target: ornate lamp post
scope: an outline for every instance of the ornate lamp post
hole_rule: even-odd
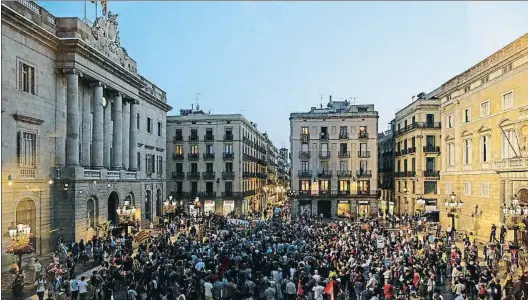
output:
[[[421,213],[423,213],[425,210],[425,206],[426,202],[425,199],[424,199],[420,196],[416,199],[416,203],[418,206],[417,210]]]
[[[455,230],[455,219],[460,211],[461,211],[463,204],[463,203],[460,199],[456,202],[456,195],[453,191],[452,193],[449,200],[445,199],[445,203],[444,204],[448,217],[451,217],[452,225],[451,223],[452,230]]]
[[[33,252],[33,246],[31,243],[31,226],[23,224],[19,224],[15,227],[14,223],[12,223],[8,230],[10,236],[13,243],[8,247],[7,252],[17,256],[18,258],[18,263],[20,270],[22,267],[22,257],[24,254],[28,254]]]
[[[172,201],[173,197],[174,196],[170,195],[169,194],[168,199],[165,200],[164,205],[164,209],[165,213],[169,216],[169,222],[173,221],[172,220],[172,217],[176,211],[177,205],[178,204],[174,201]]]
[[[132,224],[134,227],[135,225],[135,218],[136,208],[132,205],[130,205],[130,201],[129,200],[125,200],[123,206],[117,208],[116,211],[119,218],[119,224],[125,226],[125,235],[128,239],[128,226]]]
[[[505,202],[502,207],[505,216],[506,226],[510,229],[514,229],[514,244],[517,245],[518,243],[518,230],[526,228],[523,222],[528,216],[528,207],[520,204],[516,194],[514,197],[511,201],[510,206],[507,206]]]

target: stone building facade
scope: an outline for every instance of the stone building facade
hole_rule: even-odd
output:
[[[378,166],[377,132],[378,128],[378,113],[374,109],[374,105],[350,105],[348,101],[332,101],[331,96],[327,108],[321,108],[312,107],[308,113],[290,113],[291,172],[291,187],[294,197],[292,213],[309,212],[313,214],[322,214],[326,217],[372,214],[378,212],[378,182],[377,178]]]
[[[528,33],[442,85],[442,90],[438,96],[441,104],[440,109],[442,124],[441,137],[442,161],[440,192],[446,199],[453,192],[457,200],[463,200],[463,206],[455,221],[455,228],[472,232],[482,238],[488,238],[492,223],[497,225],[508,222],[503,213],[502,206],[511,204],[511,199],[516,195],[523,206],[528,205]],[[444,213],[440,218],[445,226],[450,225],[452,220]]]
[[[266,186],[268,161],[267,155],[269,139],[257,129],[257,124],[249,121],[240,114],[208,114],[198,109],[181,110],[179,116],[167,116],[167,168],[171,176],[168,182],[168,190],[173,196],[175,200],[187,210],[194,205],[189,205],[198,197],[204,212],[214,212],[222,214],[227,214],[233,211],[237,214],[252,211],[261,211],[265,201],[264,187]]]
[[[57,18],[32,1],[2,2],[2,232],[4,236],[10,226],[18,224],[29,225],[35,238],[36,254],[43,254],[52,250],[59,235],[68,241],[86,239],[101,222],[112,219],[114,225],[120,222],[115,209],[127,199],[138,209],[143,225],[149,225],[161,211],[161,203],[166,194],[164,161],[166,144],[165,139],[166,114],[171,108],[167,103],[166,93],[137,73],[136,63],[120,44],[116,15],[109,12],[90,25],[75,17]],[[9,241],[9,237],[1,239],[4,247]]]
[[[438,182],[440,178],[441,159],[440,142],[441,123],[440,118],[440,100],[436,96],[438,89],[428,94],[422,93],[409,105],[396,113],[394,124],[395,129],[394,133],[395,159],[394,165],[396,214],[413,214],[437,209],[438,195]],[[426,202],[422,205],[416,199],[422,199]]]
[[[394,151],[394,137],[393,122],[391,122],[391,129],[385,131],[385,132],[378,134],[378,186],[380,190],[379,207],[384,215],[394,215],[395,211],[394,192],[394,166],[395,162]]]

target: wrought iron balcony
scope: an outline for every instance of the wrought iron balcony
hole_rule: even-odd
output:
[[[395,131],[395,135],[397,136],[411,131],[417,128],[441,128],[441,123],[439,122],[415,122],[406,126]]]
[[[423,171],[423,175],[424,177],[433,178],[439,178],[440,176],[440,171],[429,171],[425,170],[427,171]]]
[[[298,177],[301,178],[312,178],[312,171],[310,170],[299,170],[298,173]]]
[[[210,134],[205,134],[204,137],[204,141],[214,141],[214,135]]]
[[[233,172],[222,172],[222,179],[225,180],[233,180],[235,177],[235,173]]]
[[[180,142],[183,141],[183,135],[178,135],[174,136],[174,141]]]
[[[203,156],[204,160],[208,160],[213,159],[215,158],[215,154],[213,153],[203,153]]]
[[[340,133],[339,134],[339,139],[348,139],[349,137],[348,133],[346,132],[342,132]]]
[[[223,157],[225,160],[229,160],[234,159],[234,153],[223,153]]]
[[[403,172],[395,172],[395,177],[414,177],[416,176],[416,172],[414,171],[405,171]]]
[[[184,179],[185,177],[185,173],[183,172],[172,172],[172,178],[175,179]]]
[[[319,154],[319,158],[322,159],[326,159],[330,158],[330,151],[320,151]]]
[[[205,180],[211,180],[215,179],[215,172],[202,172],[202,178]]]
[[[300,137],[301,143],[304,143],[305,144],[309,142],[310,140],[310,135],[308,134],[303,134],[301,133]]]
[[[322,169],[324,170],[319,170],[317,174],[319,178],[331,178],[332,176],[332,171],[330,170],[326,170]]]
[[[320,136],[320,140],[329,140],[329,134],[327,133],[321,133]]]
[[[223,136],[224,141],[233,141],[234,139],[234,138],[233,134],[224,134],[224,138]]]
[[[359,140],[360,139],[368,139],[369,137],[368,133],[364,132],[360,133],[358,135]]]
[[[190,179],[200,179],[200,172],[187,172],[187,178]]]
[[[348,151],[339,151],[338,153],[338,157],[341,158],[349,158],[350,156],[350,152]]]
[[[429,145],[427,146],[423,146],[423,152],[426,153],[440,153],[440,147],[438,146]]]
[[[341,178],[348,178],[353,177],[353,175],[352,171],[348,170],[338,170],[337,172],[337,176]]]
[[[193,134],[189,135],[189,141],[198,141],[198,137],[197,133],[196,135],[191,135]]]
[[[309,159],[311,156],[311,152],[309,151],[299,151],[299,158],[302,159]]]
[[[368,178],[372,177],[372,171],[370,170],[357,170],[356,172],[356,176],[359,178]]]
[[[173,156],[173,160],[184,160],[185,157],[183,153],[174,153]]]
[[[358,151],[358,157],[361,158],[370,158],[370,151]]]
[[[198,160],[199,158],[199,153],[188,153],[188,159],[191,160]]]
[[[416,153],[416,147],[412,147],[408,148],[408,153],[411,154]]]

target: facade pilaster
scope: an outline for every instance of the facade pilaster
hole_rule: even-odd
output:
[[[122,165],[125,170],[128,170],[129,166],[129,145],[130,117],[130,103],[126,101],[123,101],[123,108],[122,113],[123,111],[122,120],[123,120],[122,127]]]
[[[78,87],[80,73],[76,70],[69,70],[66,76],[67,80],[67,89],[66,93],[67,101],[67,109],[66,152],[66,165],[71,166],[79,166],[79,85]]]
[[[82,167],[86,168],[90,168],[91,162],[91,151],[90,147],[91,143],[91,105],[90,88],[85,85],[82,85],[82,92],[79,97],[80,103],[82,110],[82,139],[81,148],[82,152],[81,159],[81,163]]]
[[[92,168],[97,169],[103,168],[104,156],[104,137],[103,133],[104,127],[104,118],[103,95],[103,86],[101,83],[93,84],[93,107],[94,107],[92,143]]]
[[[110,156],[111,152],[110,150],[112,146],[112,138],[111,140],[112,133],[112,115],[111,117],[112,109],[112,104],[107,100],[107,104],[104,110],[104,124],[103,128],[104,134],[103,132],[104,139],[103,160],[103,164],[105,169],[110,169],[110,160],[111,162]]]
[[[129,142],[129,171],[138,171],[137,156],[137,137],[138,133],[137,122],[137,113],[138,109],[139,101],[135,100],[130,103],[130,119]]]
[[[123,165],[122,160],[122,94],[118,92],[114,99],[114,104],[113,127],[113,135],[112,139],[113,159],[112,170],[118,170],[122,169]]]

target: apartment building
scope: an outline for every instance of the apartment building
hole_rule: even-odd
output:
[[[322,214],[327,218],[331,217],[377,213],[377,173],[378,169],[377,138],[378,114],[373,105],[352,105],[347,101],[332,101],[331,96],[327,107],[312,107],[309,112],[290,113],[290,140],[292,153],[291,158],[292,167],[291,180],[291,188],[295,195],[293,203],[293,214],[310,212],[314,214]]]
[[[379,205],[381,212],[385,215],[394,215],[394,166],[395,162],[394,149],[394,131],[393,133],[394,122],[391,122],[391,129],[390,129],[378,134],[378,187],[380,191]]]
[[[261,211],[265,203],[264,188],[266,184],[268,163],[267,156],[270,141],[267,136],[258,131],[257,124],[249,121],[240,114],[212,114],[206,113],[197,105],[196,109],[182,109],[179,116],[167,116],[167,150],[167,168],[171,176],[167,184],[167,188],[173,197],[177,201],[188,210],[192,210],[194,205],[190,205],[198,198],[205,213],[212,212],[227,214],[233,211],[237,214],[253,211]]]
[[[279,174],[279,179],[280,183],[284,186],[284,188],[286,191],[290,189],[290,175],[289,150],[286,148],[280,148],[279,151],[279,166],[278,170]]]
[[[136,208],[136,217],[140,219],[143,226],[149,226],[161,213],[161,204],[166,195],[164,158],[165,154],[165,118],[169,109],[166,92],[137,73],[137,65],[119,42],[117,15],[108,12],[98,18],[92,27],[76,17],[57,18],[32,1],[2,2],[2,231],[7,234],[9,228],[21,224],[30,228],[34,238],[33,244],[36,254],[43,255],[55,249],[57,237],[61,236],[67,241],[91,238],[99,224],[110,220],[115,227],[121,223],[117,209],[127,201]],[[115,34],[112,38],[97,28],[111,28]],[[2,261],[8,265],[12,257],[2,253]],[[6,247],[12,240],[3,236],[1,246]]]
[[[440,100],[436,96],[438,89],[428,94],[421,93],[408,105],[396,113],[394,122],[395,128],[394,136],[395,140],[395,175],[395,183],[396,213],[401,214],[413,214],[437,209],[438,195],[438,182],[440,178],[441,161],[440,140],[441,129],[440,116]]]
[[[442,91],[437,95],[440,100],[440,113],[442,121],[441,139],[442,156],[440,193],[448,200],[452,194],[457,201],[461,200],[463,204],[454,221],[457,229],[472,232],[482,238],[488,238],[491,224],[511,223],[501,208],[512,204],[512,199],[517,198],[521,206],[528,206],[528,39],[528,33],[442,85]],[[443,214],[441,219],[445,227],[453,222],[447,214]],[[522,235],[526,239],[525,231],[521,231]]]

